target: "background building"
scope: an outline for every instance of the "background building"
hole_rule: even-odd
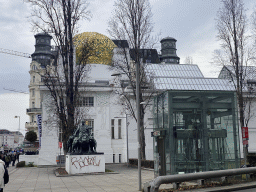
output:
[[[242,86],[244,102],[244,113],[245,127],[248,127],[249,134],[248,149],[249,154],[254,155],[254,159],[255,158],[256,152],[256,140],[254,139],[256,136],[256,83],[256,67],[254,66],[244,66],[240,68],[238,68],[242,71],[242,75],[243,79]],[[233,66],[229,65],[224,65],[219,74],[218,78],[223,79],[228,79],[233,86],[234,87],[236,87],[236,83],[235,70]],[[241,141],[241,148],[243,147]],[[240,138],[242,137],[240,132]]]
[[[36,132],[38,136],[38,134],[37,115],[41,115],[42,111],[41,97],[39,88],[41,84],[42,85],[43,85],[41,77],[41,75],[44,71],[44,70],[50,63],[54,57],[56,53],[52,48],[51,44],[51,40],[52,38],[49,34],[45,33],[40,33],[35,35],[35,51],[32,55],[32,61],[30,65],[30,69],[29,74],[30,74],[29,95],[30,93],[29,102],[29,107],[26,112],[30,119],[30,121],[25,124],[26,131],[28,131],[32,130]]]
[[[4,129],[1,129],[0,132],[0,151],[2,151],[3,152],[4,150],[7,151],[16,149],[18,147],[22,147],[24,139],[24,137],[21,132],[17,131],[12,132],[8,130]]]

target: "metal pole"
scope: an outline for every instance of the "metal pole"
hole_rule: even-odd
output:
[[[216,178],[226,176],[239,175],[243,174],[256,173],[256,167],[251,167],[247,168],[230,169],[226,170],[210,171],[205,172],[189,173],[185,174],[173,175],[160,176],[149,182],[150,192],[157,192],[161,184],[167,184],[176,182],[193,181],[191,180],[205,179]]]
[[[60,139],[59,146],[60,150],[59,161],[59,165],[61,169],[61,145],[60,147],[61,138]],[[60,137],[61,137],[61,133],[60,132]]]
[[[18,131],[20,131],[20,116],[16,116],[13,118],[19,118],[19,127]]]
[[[140,63],[138,60],[136,63],[136,99],[137,115],[137,128],[138,144],[138,177],[139,191],[141,191],[141,151],[140,134],[140,94],[139,83],[140,78],[139,77]]]
[[[20,116],[18,116],[19,118],[19,130],[18,130],[20,133]]]
[[[126,133],[127,147],[127,168],[129,165],[129,154],[128,141],[128,126],[127,117],[127,113],[126,115]]]

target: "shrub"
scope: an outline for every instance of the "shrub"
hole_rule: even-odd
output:
[[[154,169],[154,161],[150,160],[141,160],[141,166],[145,168],[149,168]],[[136,159],[129,159],[129,164],[133,166],[137,166],[138,164],[138,160]]]
[[[34,162],[28,162],[28,167],[34,167],[34,163],[33,165]]]
[[[37,135],[34,131],[30,131],[26,133],[25,138],[27,141],[33,142],[37,140]]]
[[[21,161],[17,163],[16,166],[17,167],[25,167],[25,161]]]

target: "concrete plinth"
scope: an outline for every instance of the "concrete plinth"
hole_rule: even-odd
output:
[[[104,153],[95,153],[97,154],[83,155],[66,155],[66,170],[68,173],[68,174],[87,173],[101,172],[105,172],[105,160]]]

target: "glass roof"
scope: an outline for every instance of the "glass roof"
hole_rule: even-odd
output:
[[[189,64],[148,64],[146,67],[146,71],[149,76],[153,77],[153,81],[156,89],[161,90],[212,90],[231,91],[235,91],[235,88],[230,81],[226,79],[210,78],[205,78],[197,65]]]
[[[256,67],[254,66],[243,66],[239,69],[241,70],[242,68],[243,75],[246,80],[249,79],[255,79],[256,75],[255,76],[256,72]],[[234,66],[229,65],[225,65],[224,68],[227,68],[228,71],[234,75],[235,75],[235,70]]]
[[[202,73],[197,65],[185,64],[148,64],[146,67],[146,71],[152,75],[156,78],[163,77],[182,77],[189,78],[187,77],[196,78],[204,78],[203,74]]]
[[[167,77],[163,78],[154,78],[154,84],[156,89],[161,90],[212,90],[231,91],[235,91],[235,87],[231,84],[229,80],[225,79],[209,78],[178,78]]]

